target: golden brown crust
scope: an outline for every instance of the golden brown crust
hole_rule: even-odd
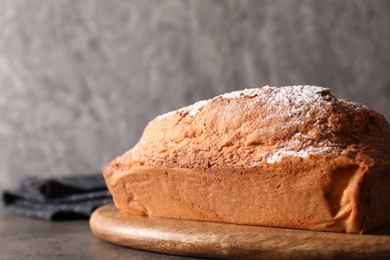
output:
[[[390,201],[381,197],[390,185],[390,126],[382,116],[363,105],[335,98],[328,89],[308,86],[279,87],[267,87],[230,93],[163,115],[150,122],[136,146],[106,166],[104,170],[107,185],[113,195],[117,207],[130,213],[154,216],[245,224],[250,224],[344,232],[361,232],[390,223]],[[372,192],[375,186],[380,187],[378,191]]]

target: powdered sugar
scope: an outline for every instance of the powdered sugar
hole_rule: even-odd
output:
[[[282,149],[273,154],[269,154],[266,158],[267,158],[267,163],[271,164],[275,163],[279,161],[284,157],[291,156],[303,158],[303,159],[308,157],[309,155],[322,154],[332,149],[331,147],[308,147],[306,148],[298,151]]]
[[[164,114],[155,118],[158,120],[164,119],[176,113],[185,113],[191,116],[195,116],[199,111],[211,101],[218,98],[229,99],[236,99],[248,97],[255,99],[251,102],[267,102],[277,106],[281,105],[288,106],[290,109],[279,108],[292,117],[293,116],[299,115],[303,112],[302,107],[306,105],[316,106],[316,108],[321,109],[321,103],[332,101],[338,101],[330,93],[329,89],[321,87],[304,85],[305,86],[293,86],[277,87],[265,86],[261,88],[246,89],[223,94],[211,99],[199,101],[189,106],[181,108],[181,109]]]
[[[184,108],[181,112],[186,112],[190,115],[193,116],[197,114],[200,110],[202,108],[210,101],[208,100],[201,100],[203,101],[199,101],[190,106]]]
[[[226,93],[215,98],[221,97],[228,99],[236,99],[242,97],[257,97],[260,99],[266,100],[271,103],[289,103],[294,102],[296,106],[299,106],[312,103],[318,101],[331,100],[336,101],[337,99],[330,95],[330,90],[326,88],[315,86],[304,85],[300,86],[291,86],[279,87],[265,86],[261,88],[247,89],[236,91],[230,93]]]
[[[294,86],[278,87],[280,88],[275,87],[271,87],[267,86],[262,88],[264,91],[268,92],[267,94],[269,97],[271,103],[289,103],[294,102],[298,106],[312,103],[318,101],[323,101],[324,99],[323,93],[324,94],[329,97],[325,98],[326,99],[336,101],[334,97],[330,95],[330,90],[326,88],[315,86],[311,86],[306,85],[302,86]]]
[[[172,116],[177,113],[177,110],[173,111],[171,111],[164,114],[160,115],[155,118],[155,120],[161,120],[169,118],[171,116]]]
[[[158,120],[166,119],[171,116],[177,113],[184,113],[193,116],[197,114],[200,110],[202,108],[211,100],[201,100],[203,101],[199,101],[189,106],[173,111],[163,114],[155,118]]]
[[[287,134],[289,128],[301,125],[305,125],[314,116],[309,113],[315,111],[315,117],[317,118],[321,115],[327,115],[325,108],[329,104],[339,102],[336,98],[332,96],[329,89],[321,87],[304,85],[305,86],[294,86],[278,87],[266,86],[261,88],[247,89],[224,94],[208,100],[204,100],[197,102],[192,105],[161,115],[157,119],[167,118],[176,113],[180,113],[190,116],[196,116],[203,107],[213,100],[222,98],[223,99],[236,100],[244,98],[251,98],[246,102],[242,103],[240,102],[227,106],[224,112],[233,115],[236,111],[242,111],[246,109],[252,109],[251,107],[261,106],[269,112],[262,115],[262,121],[274,120],[275,117],[284,118],[279,125],[280,129],[286,129]],[[297,132],[281,147],[271,153],[262,154],[258,156],[266,159],[267,163],[274,163],[280,161],[282,157],[291,156],[306,158],[313,154],[325,153],[330,147],[321,147],[307,146],[307,141],[313,138],[306,133]],[[244,108],[241,106],[249,106]],[[256,166],[256,162],[252,165]],[[319,129],[320,133],[323,130]],[[316,127],[323,127],[321,125]]]

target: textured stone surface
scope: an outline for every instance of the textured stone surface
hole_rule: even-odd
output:
[[[83,172],[99,171],[103,165],[133,145],[137,140],[147,122],[157,115],[182,106],[232,90],[267,85],[313,84],[328,87],[338,96],[365,103],[390,118],[390,2],[386,0],[366,1],[329,1],[187,0],[134,0],[98,1],[2,0],[0,7],[0,190],[15,185],[24,175],[60,176]]]

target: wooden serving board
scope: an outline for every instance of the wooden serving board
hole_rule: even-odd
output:
[[[390,227],[380,229],[368,234],[349,234],[322,232],[253,226],[179,220],[128,215],[119,212],[113,205],[109,204],[101,207],[94,212],[90,220],[91,229],[96,236],[106,241],[116,244],[133,248],[171,254],[218,258],[252,259],[256,258],[267,259],[327,259],[331,258],[344,259],[356,258],[383,259],[390,259]]]

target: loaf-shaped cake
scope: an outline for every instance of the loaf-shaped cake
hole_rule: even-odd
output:
[[[139,142],[131,149],[105,166],[104,175],[108,187],[113,196],[115,205],[119,210],[132,214],[190,220],[206,221],[353,233],[360,233],[390,224],[390,125],[383,116],[361,104],[335,98],[327,88],[308,86],[268,87],[247,89],[226,94],[159,116],[148,124]]]

